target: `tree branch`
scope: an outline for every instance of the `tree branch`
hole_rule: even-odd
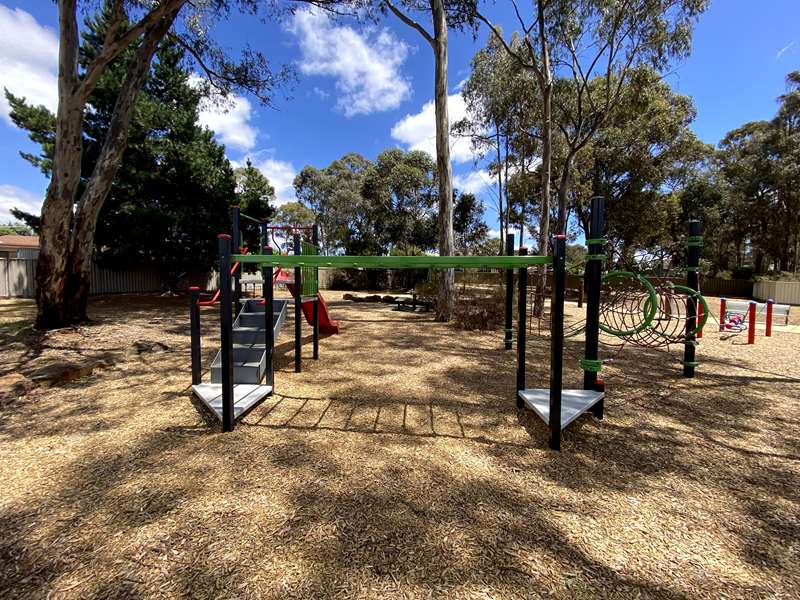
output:
[[[391,12],[407,25],[418,31],[434,50],[435,48],[435,40],[421,24],[407,16],[401,11],[389,0],[384,0],[384,2]]]
[[[121,37],[114,39],[107,35],[103,47],[92,63],[88,66],[80,88],[81,99],[86,102],[108,66],[113,60],[144,33],[149,30],[168,14],[173,12],[177,13],[188,0],[166,0],[154,8]],[[116,0],[112,13],[121,19],[122,13],[122,0]],[[117,24],[114,34],[118,32],[119,24]],[[114,29],[114,23],[112,19],[112,29]]]

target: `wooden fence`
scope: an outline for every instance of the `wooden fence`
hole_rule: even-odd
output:
[[[139,293],[160,292],[163,288],[161,277],[155,270],[146,268],[121,271],[116,271],[93,265],[90,283],[90,294]],[[0,259],[0,297],[35,297],[36,281],[36,259]]]
[[[753,297],[764,302],[768,299],[772,299],[778,304],[800,305],[800,282],[784,281],[757,281],[754,287]]]

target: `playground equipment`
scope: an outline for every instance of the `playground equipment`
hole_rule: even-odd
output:
[[[583,389],[563,389],[564,307],[566,271],[566,238],[562,234],[552,239],[552,256],[529,256],[524,248],[518,255],[494,256],[322,256],[315,252],[303,253],[298,233],[293,238],[294,254],[273,254],[270,247],[262,254],[232,253],[231,236],[219,235],[220,265],[220,310],[221,344],[219,370],[220,383],[207,393],[214,394],[213,402],[206,402],[220,418],[224,432],[233,430],[236,420],[271,393],[274,385],[273,348],[283,308],[274,297],[274,287],[280,272],[294,269],[295,301],[295,370],[300,371],[300,330],[302,297],[310,297],[318,311],[316,289],[303,288],[303,279],[317,282],[313,275],[319,267],[400,269],[493,268],[506,270],[506,293],[505,348],[513,347],[512,319],[514,270],[518,269],[518,293],[516,399],[518,408],[527,407],[540,417],[550,429],[550,448],[560,450],[562,430],[582,414],[589,412],[599,419],[604,417],[605,383],[597,377],[602,365],[598,352],[600,329],[636,342],[645,338],[634,337],[648,329],[656,330],[647,339],[683,340],[686,346],[683,363],[685,377],[694,376],[694,335],[702,326],[697,324],[697,307],[702,298],[697,290],[697,267],[699,260],[699,246],[690,238],[688,285],[679,290],[677,286],[667,287],[660,297],[650,284],[645,285],[645,294],[617,293],[601,304],[604,217],[602,197],[592,198],[588,261],[585,274],[586,306],[584,357],[580,362],[584,375]],[[526,388],[527,281],[530,267],[551,270],[552,284],[549,388]],[[263,326],[256,333],[263,336],[264,369],[258,369],[259,384],[236,382],[235,358],[238,348],[233,345],[235,324],[243,325],[242,316],[246,320],[264,319]],[[263,272],[263,301],[246,301],[236,322],[232,321],[231,284],[239,271],[231,267],[237,263],[258,265]],[[193,312],[192,373],[199,378],[199,335]],[[314,358],[318,357],[318,332],[320,319],[314,314]],[[622,307],[623,319],[615,321],[606,315],[614,314]],[[604,279],[607,287],[612,280],[625,277],[610,274]],[[699,237],[698,224],[689,226],[692,236]],[[658,314],[665,325],[653,326]],[[192,387],[199,395],[201,391],[199,381]],[[675,327],[676,321],[685,328],[681,334]],[[266,384],[259,383],[263,372]]]
[[[755,301],[739,301],[720,298],[720,312],[719,329],[720,333],[730,333],[735,334],[747,332],[749,345],[755,344],[755,337],[756,323],[762,318],[765,325],[765,337],[771,337],[773,324],[779,320],[784,325],[788,324],[790,306],[786,305],[775,304],[773,300],[769,299],[764,303],[759,303]]]
[[[222,423],[226,431],[231,429],[234,420],[240,418],[271,394],[274,388],[273,347],[285,321],[289,300],[274,298],[274,285],[283,283],[293,296],[295,311],[295,371],[300,372],[302,368],[302,323],[303,314],[312,326],[313,359],[319,358],[319,334],[338,334],[338,323],[330,318],[328,308],[317,288],[318,277],[317,268],[296,267],[293,276],[281,269],[262,269],[263,300],[242,298],[241,287],[242,260],[230,261],[232,245],[244,256],[253,256],[241,247],[240,217],[259,222],[260,256],[271,256],[273,251],[269,243],[271,230],[288,231],[292,241],[291,249],[298,255],[318,253],[318,228],[270,227],[266,220],[259,221],[241,213],[238,207],[233,207],[233,241],[227,233],[219,235],[220,257],[220,287],[210,301],[200,301],[198,288],[190,288],[191,353],[192,359],[192,391]],[[221,346],[211,365],[210,382],[202,383],[200,344],[200,307],[213,305],[220,304]],[[232,386],[231,406],[226,407],[227,399],[222,391]]]
[[[525,281],[527,268],[532,265],[552,265],[557,288],[555,306],[560,304],[563,315],[563,290],[565,259],[565,240],[563,236],[555,238],[553,256],[450,256],[323,256],[314,253],[304,254],[297,252],[301,245],[295,236],[295,254],[276,255],[268,251],[262,254],[233,254],[230,235],[219,235],[221,293],[219,297],[221,340],[219,371],[221,381],[212,388],[200,388],[199,316],[194,302],[192,308],[192,329],[193,389],[198,396],[205,394],[209,397],[205,402],[221,420],[224,432],[233,430],[235,421],[274,391],[273,347],[282,309],[274,299],[275,272],[290,269],[294,269],[295,301],[295,328],[301,321],[299,297],[303,294],[303,272],[310,274],[320,267],[412,269],[417,268],[483,268],[520,269],[520,281]],[[595,416],[602,416],[602,405],[596,407],[605,394],[597,390],[562,390],[563,360],[561,354],[563,339],[554,335],[551,351],[550,388],[545,390],[525,389],[524,297],[523,292],[518,327],[519,350],[518,361],[518,404],[534,406],[550,425],[551,435],[550,446],[556,449],[560,448],[561,429],[579,414],[593,407]],[[238,270],[231,271],[234,263],[258,265],[262,269],[264,283],[263,303],[247,299],[237,321],[264,319],[262,326],[255,334],[263,337],[264,368],[259,370],[266,378],[265,383],[252,384],[236,382],[235,359],[239,350],[234,345],[234,330],[237,323],[232,318],[233,302],[231,288],[236,290],[235,277]],[[296,371],[300,365],[299,329],[296,329],[295,342]],[[320,320],[314,319],[316,331]],[[546,419],[551,414],[561,418]]]
[[[701,337],[709,312],[705,299],[698,289],[698,277],[700,250],[702,246],[702,231],[699,221],[690,221],[687,243],[687,285],[678,285],[668,281],[653,285],[644,275],[631,271],[617,270],[601,275],[602,263],[607,257],[603,252],[605,246],[602,199],[594,199],[591,209],[590,233],[587,242],[589,249],[585,265],[584,286],[590,296],[600,296],[596,303],[587,301],[586,317],[567,326],[564,331],[564,337],[572,337],[585,332],[588,337],[595,337],[595,326],[601,331],[620,339],[622,343],[651,348],[661,348],[676,344],[684,344],[683,371],[685,377],[693,377],[698,363],[696,359],[696,340]],[[602,363],[598,356],[588,354],[580,361],[584,370],[601,371]],[[538,289],[533,299],[529,300],[531,307],[544,305],[546,293]],[[539,331],[543,333],[542,323],[546,321],[546,314],[543,308],[539,316]]]

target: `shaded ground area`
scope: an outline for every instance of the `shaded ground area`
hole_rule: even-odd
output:
[[[0,377],[52,360],[95,361],[94,372],[84,379],[32,390],[3,407],[0,420],[0,597],[70,598],[144,597],[301,598],[797,598],[800,593],[800,451],[798,335],[778,333],[752,347],[708,332],[697,355],[703,363],[696,380],[682,380],[678,352],[606,347],[606,421],[585,416],[565,431],[562,454],[548,451],[546,429],[535,416],[514,409],[514,353],[501,350],[501,332],[471,333],[433,322],[430,315],[397,312],[385,305],[346,303],[331,293],[329,303],[343,333],[321,341],[321,361],[306,360],[303,374],[292,373],[291,320],[278,341],[277,394],[252,412],[234,433],[224,435],[206,423],[189,399],[189,343],[186,300],[119,296],[93,300],[91,325],[41,336],[26,327],[30,312],[0,321]],[[548,385],[548,341],[530,338],[528,386]],[[566,385],[580,384],[581,339],[567,340]],[[218,333],[214,310],[203,313],[204,364],[209,365]]]

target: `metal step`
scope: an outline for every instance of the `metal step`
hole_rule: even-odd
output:
[[[233,324],[233,384],[260,384],[266,373],[264,305],[259,305],[260,300],[254,299],[241,300],[242,309]],[[288,304],[288,300],[282,299],[273,301],[273,336],[277,339],[285,319]],[[211,367],[211,384],[222,384],[221,352],[217,352]]]
[[[260,313],[241,313],[233,326],[256,327],[263,327],[265,323],[265,317],[263,311]],[[273,312],[273,323],[276,323],[280,317],[280,312]]]
[[[233,379],[234,383],[239,383],[258,384],[263,378],[265,367],[265,354],[263,348],[254,348],[247,346],[234,346],[232,359],[233,365]],[[222,383],[221,353],[219,353],[212,364],[211,373],[211,383]]]

